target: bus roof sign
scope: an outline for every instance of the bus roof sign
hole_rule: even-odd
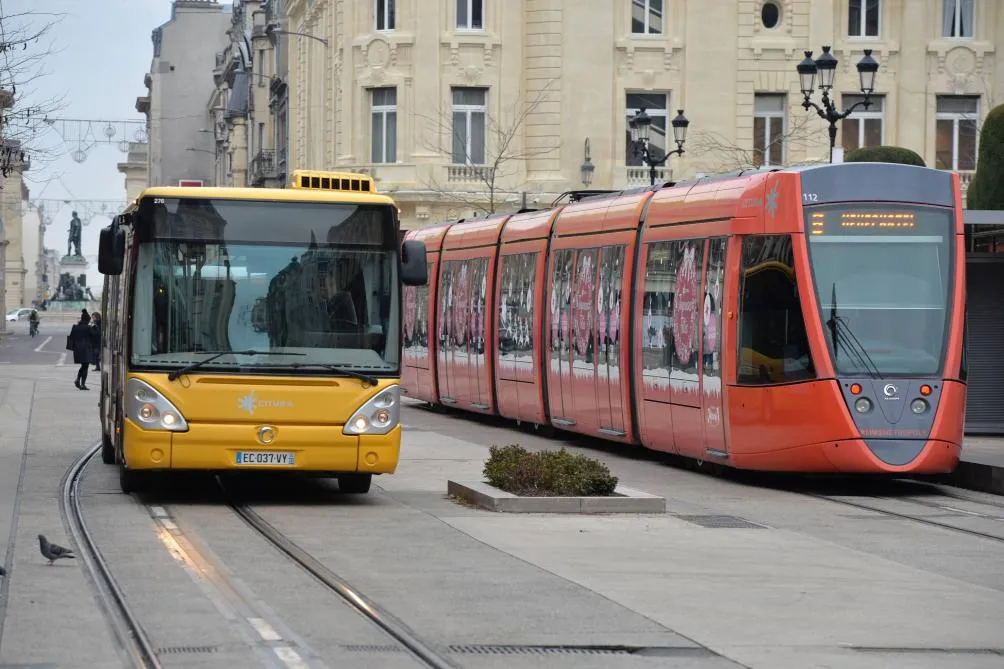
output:
[[[374,179],[369,175],[358,173],[303,170],[294,170],[291,185],[293,189],[375,193],[376,189]]]

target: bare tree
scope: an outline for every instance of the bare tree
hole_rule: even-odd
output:
[[[62,97],[48,97],[40,93],[37,83],[50,73],[45,69],[46,62],[55,52],[50,34],[53,28],[61,19],[62,15],[43,11],[6,12],[0,2],[0,168],[5,176],[13,169],[30,158],[36,167],[56,157],[60,147],[58,143],[47,147],[44,142],[47,126],[44,119],[64,107]]]
[[[773,149],[780,149],[788,156],[794,148],[800,154],[802,149],[808,149],[810,156],[813,151],[820,151],[820,160],[810,158],[807,163],[826,161],[828,142],[825,128],[821,129],[818,117],[814,114],[794,112],[789,118],[783,131],[768,142],[761,152],[751,146],[740,146],[718,132],[699,130],[693,132],[687,143],[687,151],[707,172],[716,173],[753,169],[763,164],[763,153],[771,153]]]
[[[545,140],[541,146],[530,146],[526,132],[529,119],[549,100],[554,80],[549,80],[541,90],[517,95],[512,103],[504,106],[499,115],[484,112],[484,161],[475,161],[481,156],[471,156],[466,149],[468,145],[467,128],[456,127],[451,106],[436,116],[418,115],[428,123],[431,140],[426,142],[427,149],[450,158],[448,183],[444,184],[432,174],[424,185],[445,200],[472,209],[475,213],[492,214],[514,191],[503,188],[525,168],[526,161],[551,154],[559,148],[560,140],[556,138]],[[465,147],[459,161],[455,147]]]

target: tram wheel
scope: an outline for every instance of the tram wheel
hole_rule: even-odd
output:
[[[368,492],[370,488],[372,480],[372,474],[345,474],[336,476],[340,493],[353,494],[364,494]]]

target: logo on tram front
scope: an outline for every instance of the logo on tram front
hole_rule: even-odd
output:
[[[898,399],[898,389],[896,385],[889,383],[884,386],[883,391],[885,398],[890,399]]]

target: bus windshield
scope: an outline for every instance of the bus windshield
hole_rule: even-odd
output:
[[[949,209],[910,205],[863,203],[805,207],[805,214],[810,260],[822,319],[837,375],[866,375],[874,377],[938,375],[944,358],[947,316],[951,299],[953,216]]]
[[[399,317],[397,233],[391,205],[373,205],[160,198],[141,202],[135,226],[139,244],[134,278],[132,334],[130,356],[131,366],[153,369],[182,367],[228,351],[205,362],[204,370],[288,373],[323,373],[325,366],[373,374],[397,374],[399,367]]]

